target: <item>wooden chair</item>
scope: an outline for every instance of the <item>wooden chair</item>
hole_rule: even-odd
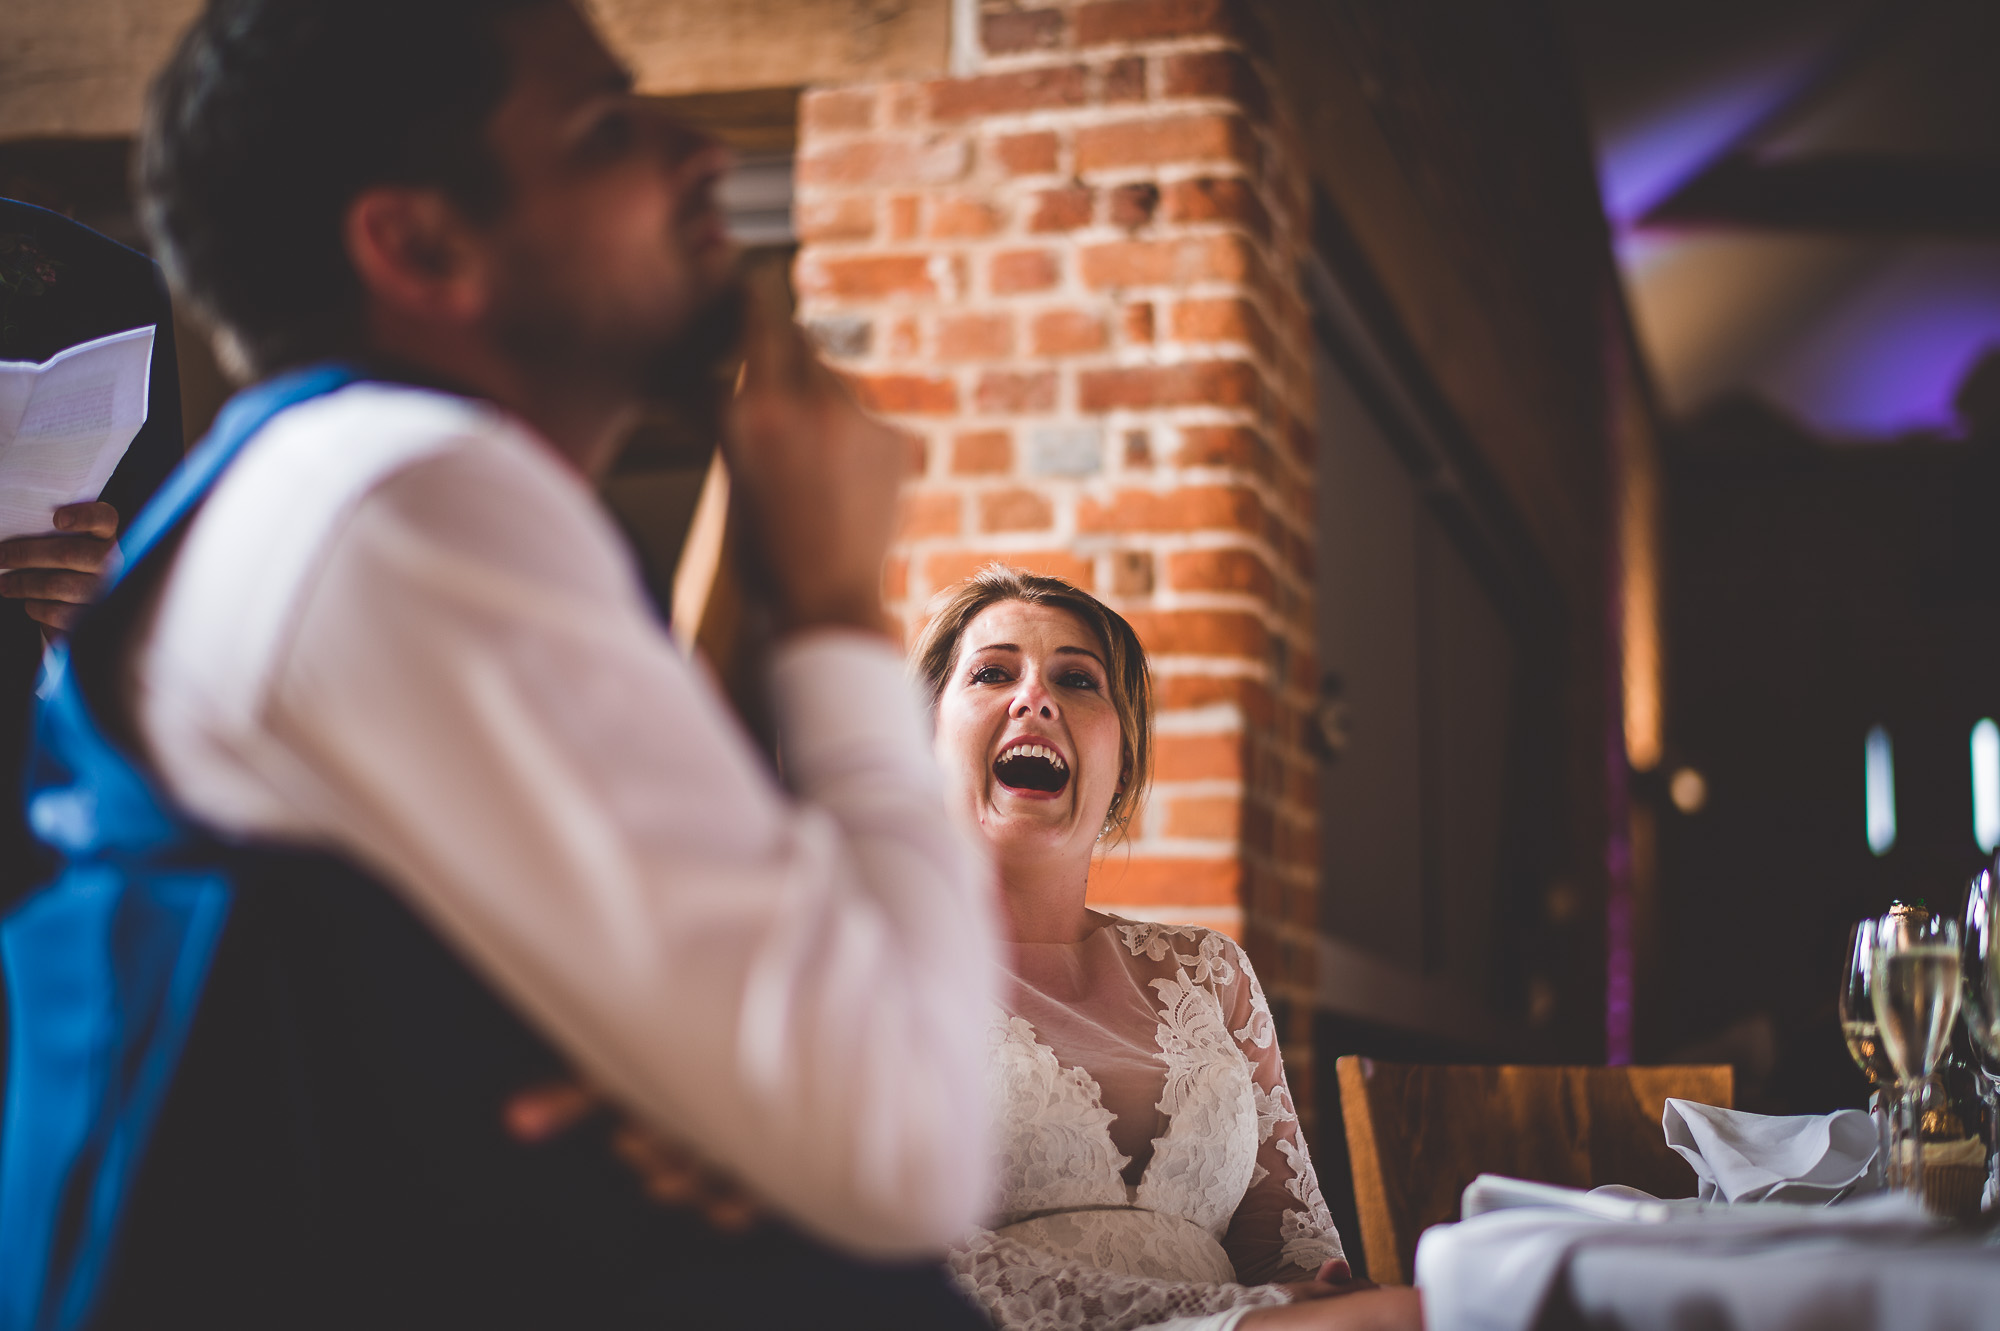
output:
[[[1417,1237],[1432,1224],[1458,1219],[1461,1190],[1482,1172],[1576,1187],[1621,1183],[1664,1197],[1689,1197],[1696,1191],[1693,1170],[1665,1144],[1660,1117],[1669,1096],[1729,1107],[1733,1099],[1733,1069],[1728,1066],[1612,1067],[1463,1066],[1393,1064],[1352,1056],[1338,1059],[1336,1067],[1368,1275],[1380,1284],[1405,1284],[1412,1278]]]

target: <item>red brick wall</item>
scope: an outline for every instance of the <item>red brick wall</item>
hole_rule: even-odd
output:
[[[1315,773],[1300,740],[1316,677],[1310,613],[1313,495],[1309,324],[1294,280],[1305,228],[1304,178],[1286,125],[1270,100],[1256,36],[1227,0],[1096,0],[1029,7],[984,0],[977,66],[960,78],[814,90],[802,102],[797,178],[800,312],[867,399],[922,437],[925,456],[887,582],[892,604],[914,627],[932,594],[994,558],[1073,579],[1126,613],[1148,645],[1161,692],[1156,783],[1132,841],[1105,854],[1092,877],[1092,902],[1126,914],[1213,924],[1244,937],[1269,990],[1298,1000],[1287,1055],[1302,1064],[1313,975],[1317,869]],[[1292,1084],[1303,1096],[1311,1079],[1295,1065]]]

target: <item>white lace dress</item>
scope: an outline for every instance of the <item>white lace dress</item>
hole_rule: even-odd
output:
[[[951,1252],[951,1270],[1004,1331],[1116,1331],[1143,1326],[1210,1331],[1230,1326],[1249,1308],[1288,1301],[1271,1283],[1307,1280],[1342,1251],[1299,1130],[1265,997],[1238,944],[1203,928],[1113,920],[1079,943],[1021,945],[1014,960],[1017,985],[990,1030],[991,1070],[1000,1121],[1002,1193],[993,1223]]]

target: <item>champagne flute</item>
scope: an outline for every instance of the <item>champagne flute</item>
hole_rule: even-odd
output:
[[[1960,932],[1957,922],[1922,909],[1900,905],[1878,919],[1870,981],[1879,1039],[1898,1076],[1898,1112],[1894,1115],[1888,1175],[1891,1190],[1921,1193],[1923,1177],[1921,1118],[1923,1101],[1947,1049],[1960,1001]]]

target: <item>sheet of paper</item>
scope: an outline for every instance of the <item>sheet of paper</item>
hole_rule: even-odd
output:
[[[145,326],[69,347],[43,363],[0,361],[0,538],[54,533],[53,512],[59,506],[96,499],[147,418],[155,327]]]

